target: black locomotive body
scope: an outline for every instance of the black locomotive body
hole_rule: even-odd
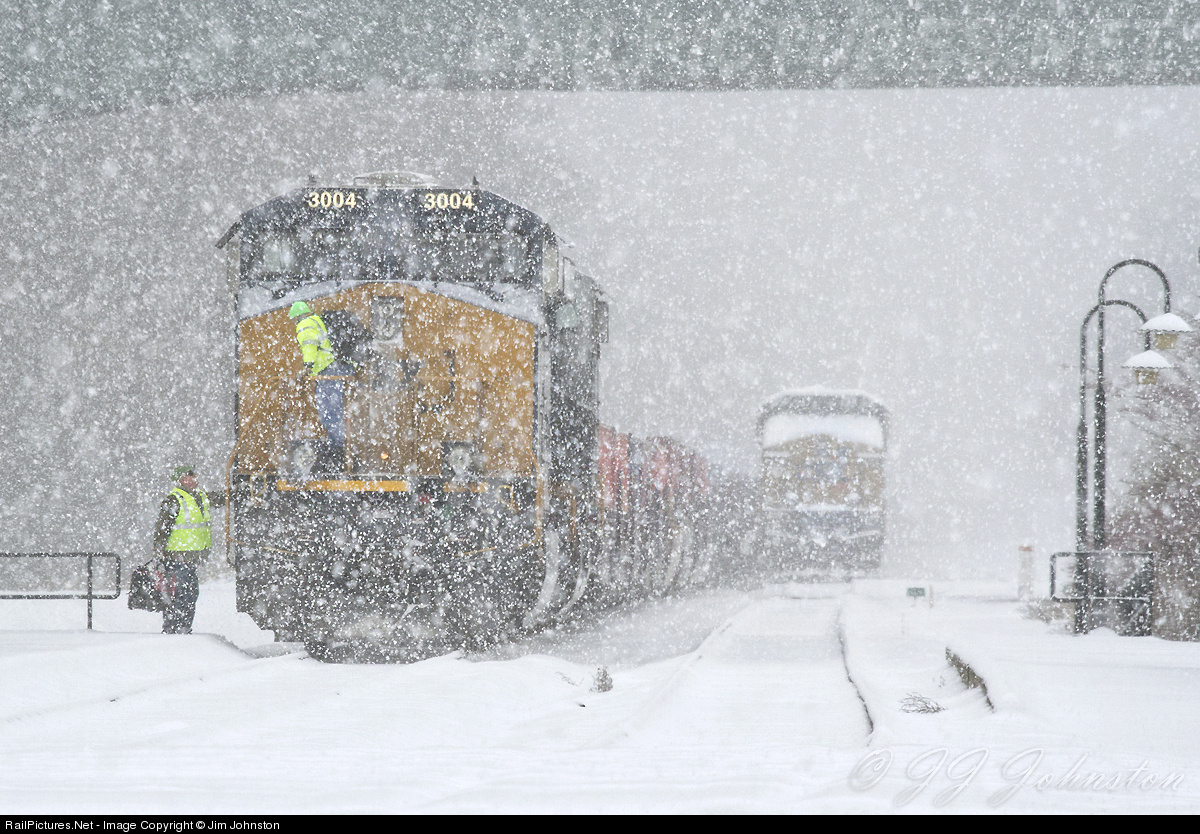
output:
[[[415,659],[452,647],[483,643],[566,616],[585,594],[611,598],[662,591],[701,574],[691,554],[686,569],[628,572],[622,565],[653,559],[681,562],[683,547],[679,508],[666,506],[651,520],[641,502],[638,522],[669,530],[652,557],[624,549],[603,533],[624,511],[602,496],[598,382],[599,349],[607,337],[607,307],[597,283],[561,255],[554,231],[532,212],[476,186],[457,190],[410,175],[368,175],[347,186],[311,187],[269,201],[243,215],[218,244],[229,252],[229,274],[238,309],[237,441],[228,465],[229,544],[236,566],[239,607],[280,639],[305,641],[312,655],[327,659]],[[350,369],[341,372],[345,445],[332,470],[322,462],[330,443],[288,311],[301,300],[327,324],[331,346]]]

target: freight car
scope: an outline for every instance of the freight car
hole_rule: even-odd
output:
[[[785,576],[857,574],[878,570],[885,538],[884,465],[887,451],[888,411],[875,397],[859,391],[825,389],[820,386],[781,393],[768,400],[760,411],[757,426],[762,458],[760,520],[760,537],[769,572]]]
[[[600,586],[613,596],[659,595],[704,581],[711,573],[713,556],[720,543],[713,525],[708,465],[704,458],[667,436],[642,439],[601,426],[599,431],[600,527],[602,561],[597,571]]]
[[[414,659],[451,647],[481,643],[566,616],[585,595],[607,599],[667,591],[701,573],[695,560],[698,518],[706,493],[699,459],[667,440],[640,441],[599,426],[598,361],[607,333],[607,305],[598,284],[561,254],[557,236],[546,222],[517,204],[478,187],[454,188],[411,174],[372,174],[344,186],[312,186],[271,200],[243,214],[217,244],[228,252],[228,274],[237,309],[236,441],[227,466],[228,546],[236,567],[238,608],[283,640],[302,640],[318,659]],[[313,380],[305,371],[290,308],[301,300],[327,325],[330,344],[340,358],[345,440],[334,456]]]

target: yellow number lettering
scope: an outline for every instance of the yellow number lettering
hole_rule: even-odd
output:
[[[475,203],[473,194],[469,192],[446,192],[434,193],[430,192],[423,195],[423,202],[425,210],[444,209],[475,209]]]
[[[353,208],[357,207],[357,196],[356,192],[328,191],[312,191],[305,194],[305,202],[308,207],[330,209]]]

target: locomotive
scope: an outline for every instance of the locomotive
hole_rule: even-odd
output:
[[[311,185],[247,210],[216,244],[228,253],[228,276],[237,311],[236,441],[227,466],[227,543],[236,569],[237,606],[280,640],[302,640],[312,656],[325,660],[412,660],[451,648],[482,644],[565,617],[585,598],[611,599],[670,591],[704,574],[700,549],[708,476],[698,457],[665,439],[642,441],[599,425],[598,362],[607,334],[608,306],[596,281],[563,256],[555,231],[533,212],[477,185],[457,189],[413,174],[370,174],[342,186]],[[311,377],[305,374],[289,307],[302,300],[325,322],[332,347],[351,369],[342,375],[345,441],[341,455],[330,459]]]
[[[860,391],[814,387],[779,393],[763,405],[756,424],[761,453],[760,541],[769,572],[793,577],[865,574],[878,570],[885,540],[886,510],[883,490],[889,416],[886,407],[872,396]]]

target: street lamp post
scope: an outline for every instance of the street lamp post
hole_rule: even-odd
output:
[[[1106,467],[1107,459],[1105,367],[1105,322],[1107,307],[1131,308],[1143,324],[1139,329],[1145,339],[1145,350],[1123,364],[1134,371],[1139,384],[1152,382],[1169,363],[1150,346],[1167,349],[1173,346],[1178,334],[1192,329],[1184,320],[1170,312],[1171,289],[1165,274],[1153,263],[1140,259],[1128,259],[1111,266],[1100,283],[1097,303],[1085,316],[1080,332],[1080,413],[1076,442],[1076,553],[1055,554],[1051,563],[1052,597],[1075,603],[1075,632],[1084,633],[1093,626],[1093,604],[1102,599],[1109,612],[1117,611],[1113,624],[1119,633],[1148,634],[1152,597],[1153,553],[1116,553],[1106,550]],[[1130,265],[1145,266],[1157,275],[1163,287],[1163,313],[1148,321],[1144,312],[1136,305],[1124,299],[1107,299],[1107,282],[1116,272]],[[1089,490],[1087,396],[1088,361],[1087,334],[1093,317],[1097,320],[1096,387],[1092,409],[1092,461],[1091,474],[1092,512],[1090,536],[1088,526],[1088,494]],[[1074,558],[1072,589],[1065,599],[1058,595],[1054,560],[1062,556]]]
[[[1077,550],[1103,550],[1106,545],[1106,466],[1107,460],[1105,368],[1105,313],[1108,306],[1121,306],[1133,309],[1144,324],[1147,316],[1135,305],[1122,299],[1107,299],[1107,286],[1110,279],[1121,269],[1134,265],[1146,267],[1157,275],[1163,287],[1163,315],[1170,314],[1171,291],[1168,279],[1161,269],[1151,262],[1141,259],[1126,259],[1110,267],[1100,282],[1097,305],[1086,315],[1081,331],[1081,372],[1080,393],[1081,411],[1077,437],[1077,501],[1076,540]],[[1086,333],[1089,322],[1094,315],[1097,319],[1096,384],[1093,407],[1092,489],[1092,547],[1088,548],[1086,514],[1087,493],[1086,358]],[[1150,334],[1146,333],[1146,350],[1150,351]]]
[[[1163,314],[1170,314],[1170,285],[1165,273],[1153,263],[1142,259],[1126,259],[1110,267],[1100,283],[1096,310],[1098,330],[1097,343],[1097,379],[1093,410],[1094,425],[1093,452],[1093,521],[1092,534],[1094,550],[1104,550],[1106,543],[1106,465],[1107,449],[1106,426],[1106,395],[1104,383],[1105,309],[1109,305],[1106,298],[1108,281],[1120,270],[1126,267],[1136,265],[1148,268],[1157,275],[1163,285]],[[1146,316],[1139,311],[1144,324]],[[1149,350],[1149,338],[1145,347]]]
[[[1147,319],[1142,310],[1130,302],[1123,300],[1109,300],[1093,307],[1084,318],[1080,331],[1080,384],[1079,388],[1080,416],[1077,428],[1076,495],[1076,551],[1098,550],[1103,549],[1105,536],[1101,533],[1093,537],[1093,542],[1088,542],[1088,461],[1089,455],[1088,440],[1086,384],[1087,380],[1087,331],[1092,319],[1106,306],[1123,306],[1132,309],[1144,323]],[[1106,401],[1103,395],[1103,360],[1098,362],[1097,393],[1094,408],[1093,436],[1100,447],[1099,438],[1103,437],[1106,427],[1105,417]],[[1103,530],[1103,486],[1093,492],[1100,521],[1092,531]],[[1104,481],[1104,466],[1097,466],[1100,482]],[[1149,335],[1145,344],[1149,349]]]

